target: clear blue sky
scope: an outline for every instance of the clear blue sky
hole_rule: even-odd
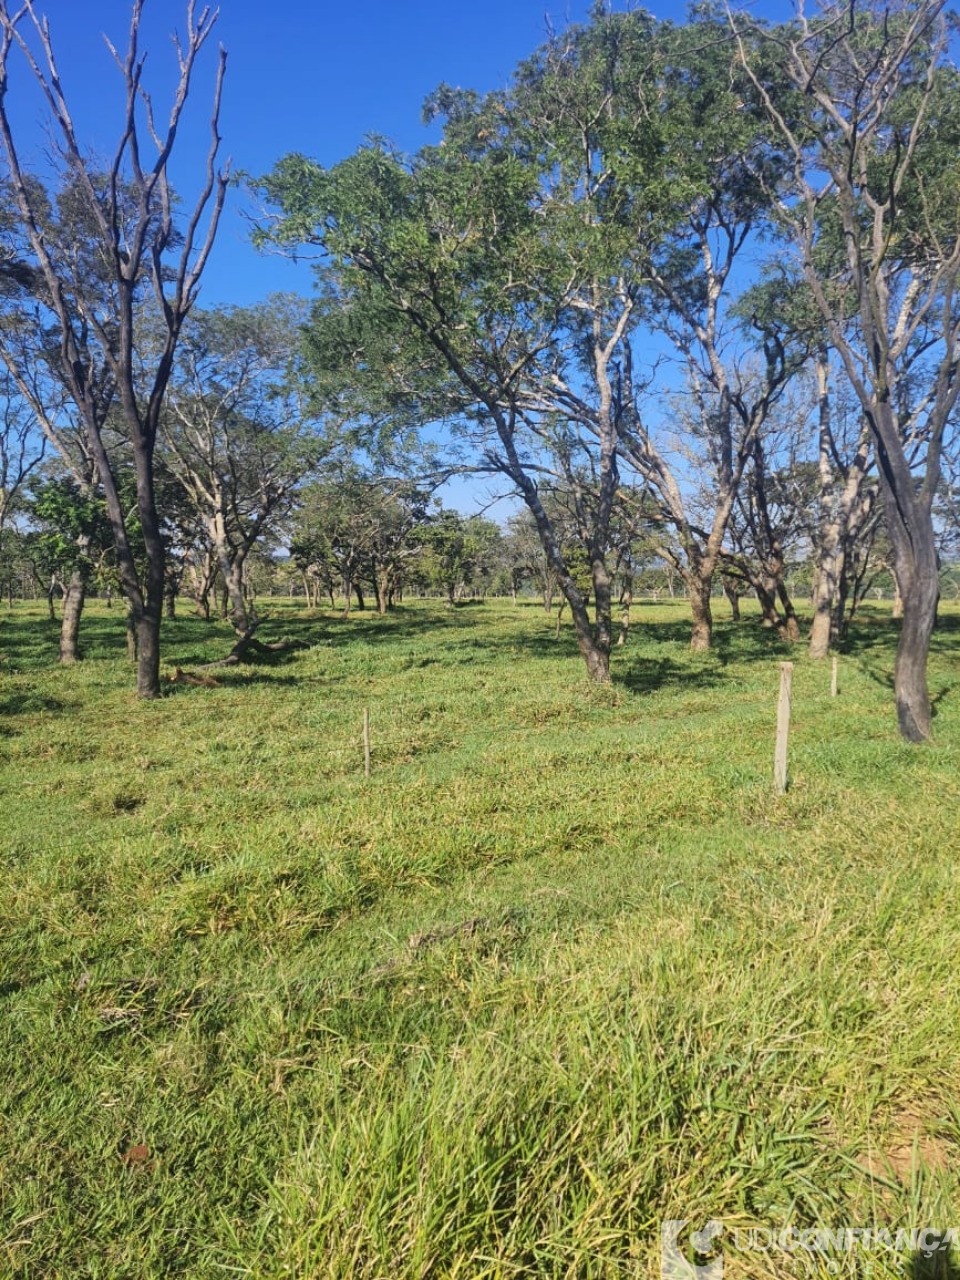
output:
[[[485,91],[506,84],[515,65],[543,40],[547,14],[557,27],[585,18],[590,0],[282,0],[221,0],[216,36],[229,53],[222,122],[224,149],[237,169],[261,174],[288,151],[301,151],[329,164],[352,152],[368,133],[383,134],[411,151],[430,137],[419,120],[423,99],[441,81]],[[131,12],[128,0],[36,0],[37,10],[48,15],[68,97],[83,139],[91,151],[108,154],[116,140],[121,108],[119,76],[101,39],[105,33],[122,49]],[[279,259],[259,256],[249,244],[249,226],[241,214],[250,199],[234,191],[205,280],[202,302],[250,303],[277,289],[310,290],[310,274]],[[169,33],[184,22],[187,0],[147,0],[142,44],[149,51],[147,80],[159,108],[167,105],[176,74]],[[196,189],[206,144],[205,115],[214,72],[215,50],[212,45],[198,71],[187,128],[178,144],[173,178],[185,199]],[[40,105],[28,93],[23,75],[13,77],[10,104],[30,130],[41,117]],[[682,19],[685,6],[654,0],[649,7],[662,18]]]

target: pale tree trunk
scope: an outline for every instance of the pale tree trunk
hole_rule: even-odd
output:
[[[831,557],[828,565],[825,557],[822,561],[818,572],[813,595],[813,620],[811,625],[809,645],[809,656],[814,659],[823,659],[828,656],[833,632],[834,608],[837,597],[837,586],[840,578],[836,571],[836,561]]]
[[[87,577],[85,570],[79,566],[74,568],[66,587],[63,602],[59,649],[59,661],[63,664],[72,664],[80,658],[79,645],[79,628],[86,595]]]
[[[898,621],[904,617],[904,603],[898,580],[894,576],[894,592],[891,610],[891,618]]]
[[[221,566],[230,607],[230,622],[239,636],[248,636],[256,629],[256,615],[253,607],[249,605],[244,591],[243,576],[243,561],[236,558],[228,560],[221,558]]]
[[[631,616],[631,609],[633,597],[633,574],[625,575],[623,590],[621,596],[621,625],[617,643],[619,647],[625,646],[628,638]]]
[[[374,583],[378,613],[383,616],[388,612],[390,605],[391,584],[389,570],[380,566],[376,566],[374,574]]]
[[[846,557],[842,527],[843,516],[838,515],[836,519],[826,519],[821,524],[821,537],[820,553],[812,596],[813,616],[809,641],[809,657],[820,661],[829,655],[831,643],[839,638],[838,616],[842,619],[846,601],[844,574]]]

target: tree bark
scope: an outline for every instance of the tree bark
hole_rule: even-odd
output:
[[[935,569],[919,566],[910,582],[900,587],[903,603],[903,620],[895,664],[895,690],[899,728],[903,737],[913,742],[921,742],[930,738],[932,730],[932,712],[927,683],[926,670],[930,640],[935,622],[939,590],[938,576]]]
[[[731,617],[733,622],[741,622],[740,598],[739,594],[732,583],[728,579],[723,579],[723,589],[731,609]]]
[[[385,615],[390,607],[390,595],[391,591],[389,570],[379,567],[374,572],[374,583],[378,615]]]
[[[72,572],[64,594],[59,647],[59,660],[61,664],[72,664],[80,658],[78,638],[81,617],[85,600],[87,581],[87,575],[81,567],[76,567]]]
[[[688,593],[692,615],[692,626],[690,647],[693,652],[706,652],[711,648],[713,623],[711,601],[712,573],[705,576],[690,576],[687,583]]]
[[[833,625],[834,589],[826,593],[820,586],[820,575],[814,595],[814,614],[810,632],[809,655],[812,659],[825,659],[829,654]]]
[[[779,628],[781,638],[790,643],[797,643],[800,639],[801,633],[799,623],[793,602],[782,576],[777,582],[777,594],[780,599],[782,619]]]
[[[623,589],[621,597],[621,625],[617,643],[619,648],[626,645],[629,633],[631,609],[633,597],[633,576],[630,574],[625,576]]]

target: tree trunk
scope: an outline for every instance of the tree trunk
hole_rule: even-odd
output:
[[[938,574],[928,566],[917,570],[911,582],[901,585],[900,592],[903,602],[903,619],[895,666],[895,689],[899,728],[903,737],[913,742],[921,742],[930,738],[932,730],[932,710],[927,686],[926,669],[930,640],[935,621],[939,592]]]
[[[378,614],[385,615],[390,606],[390,576],[388,570],[379,567],[375,570],[374,583]]]
[[[606,669],[609,674],[609,657],[613,644],[612,611],[612,590],[610,576],[601,550],[595,550],[592,562],[592,578],[594,594],[594,614],[595,618],[594,637],[595,648],[606,656]]]
[[[159,600],[151,601],[145,606],[137,622],[136,634],[137,642],[137,660],[138,664],[137,687],[138,696],[145,699],[157,698],[160,694],[160,637],[162,610],[162,594]]]
[[[813,619],[810,633],[809,654],[812,659],[823,659],[828,656],[831,642],[836,636],[836,609],[840,596],[840,585],[842,574],[841,555],[835,547],[823,552],[813,592]]]
[[[126,637],[128,658],[131,662],[136,663],[138,656],[138,638],[136,622],[133,607],[128,601],[126,612]]]
[[[709,650],[712,642],[712,630],[713,624],[711,602],[712,573],[705,576],[690,576],[687,584],[692,616],[692,626],[690,647],[692,651],[701,652]]]
[[[167,619],[172,620],[176,618],[176,597],[177,593],[175,585],[169,584],[165,587],[164,598],[164,615]]]
[[[833,607],[838,588],[839,562],[840,520],[831,511],[834,483],[831,446],[833,442],[828,353],[825,347],[816,352],[815,361],[818,389],[819,421],[819,545],[820,557],[816,575],[812,601],[814,614],[809,643],[809,656],[814,659],[823,659],[828,656],[831,638]]]
[[[741,622],[740,596],[732,582],[725,578],[722,584],[725,595],[730,605],[732,622]]]
[[[64,593],[59,649],[59,661],[63,664],[72,664],[80,658],[78,641],[80,622],[85,600],[86,588],[86,574],[82,568],[76,567],[72,573]]]
[[[777,593],[781,603],[782,621],[779,628],[781,638],[790,643],[798,643],[801,634],[799,623],[793,602],[785,583],[781,577],[777,584]]]
[[[617,643],[619,647],[625,646],[628,638],[630,623],[630,614],[633,597],[633,574],[625,576],[623,590],[621,596],[621,625]]]
[[[754,585],[755,590],[761,609],[762,621],[761,625],[767,629],[780,629],[780,620],[776,605],[775,586],[771,583],[757,580]]]
[[[894,582],[894,593],[891,611],[891,618],[895,620],[903,619],[904,613],[904,600],[898,582],[895,577]]]

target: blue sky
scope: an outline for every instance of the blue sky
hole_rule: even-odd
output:
[[[506,84],[516,63],[543,41],[547,14],[557,28],[586,17],[588,0],[318,0],[221,0],[215,39],[226,46],[229,58],[222,121],[224,148],[235,168],[262,174],[285,152],[301,151],[329,164],[352,152],[368,133],[383,134],[411,151],[430,137],[419,118],[424,97],[441,81],[485,91]],[[129,0],[37,0],[37,9],[48,14],[66,90],[82,138],[92,151],[108,155],[116,139],[121,109],[120,78],[102,41],[104,33],[123,49],[129,22]],[[309,272],[272,257],[261,257],[251,248],[243,209],[251,210],[249,198],[234,190],[204,284],[203,303],[250,303],[275,290],[310,288]],[[168,35],[185,20],[186,0],[146,0],[142,46],[148,50],[148,80],[158,109],[167,105],[175,79],[175,62]],[[211,44],[198,70],[187,127],[177,145],[174,179],[185,199],[197,187],[207,139],[205,114],[214,75],[215,45]],[[20,74],[12,80],[11,100],[24,125],[36,138],[41,111]],[[682,19],[685,6],[655,1],[648,6],[661,18]]]

